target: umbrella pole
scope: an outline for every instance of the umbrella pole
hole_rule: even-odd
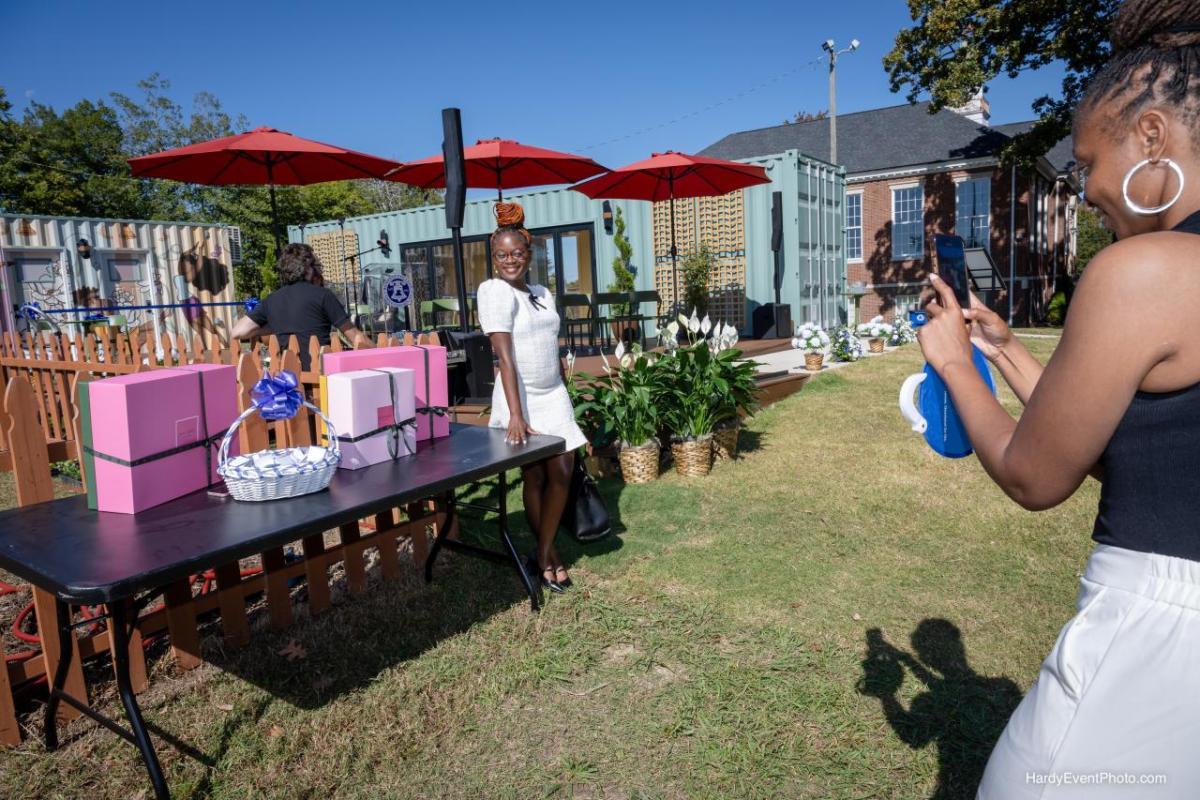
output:
[[[278,219],[278,213],[275,189],[274,183],[270,183],[269,188],[272,217],[272,229],[274,240],[276,262],[280,258],[282,248],[279,230]],[[271,171],[270,164],[268,164],[268,174]]]
[[[673,285],[676,301],[676,313],[681,313],[683,299],[679,284],[679,280],[677,262],[677,252],[675,234],[675,217],[673,183],[673,175],[669,175],[668,179],[669,187],[670,220],[671,234],[671,243],[670,252],[672,261],[673,281]]]

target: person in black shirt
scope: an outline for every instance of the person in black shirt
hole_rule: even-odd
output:
[[[238,321],[233,329],[233,338],[244,339],[273,333],[279,337],[281,346],[286,347],[293,335],[299,338],[301,367],[305,370],[311,369],[308,344],[313,335],[323,347],[329,345],[332,328],[338,328],[354,343],[365,337],[353,324],[342,304],[332,292],[323,286],[321,264],[308,244],[292,243],[283,248],[277,265],[282,286],[266,296],[253,311]]]

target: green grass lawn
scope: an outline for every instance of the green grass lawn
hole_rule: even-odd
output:
[[[367,597],[343,599],[332,611],[279,635],[258,630],[249,649],[225,653],[216,637],[209,642],[209,665],[182,676],[162,657],[143,701],[148,718],[201,753],[206,765],[158,741],[177,798],[530,798],[971,798],[991,746],[1070,613],[1096,504],[1097,485],[1090,482],[1067,505],[1039,515],[1022,511],[993,486],[973,459],[941,460],[900,419],[895,398],[902,377],[921,368],[920,350],[912,346],[812,380],[803,391],[758,415],[745,438],[752,450],[702,481],[666,476],[649,486],[604,485],[623,529],[620,539],[584,548],[568,546],[576,588],[532,615],[514,577],[477,562],[448,556],[431,588],[412,578],[375,584]],[[0,797],[126,798],[147,786],[134,750],[84,720],[62,752],[50,756],[36,739],[0,755]],[[1037,338],[1026,343],[1044,359],[1056,342]],[[293,639],[306,654],[292,661],[280,652]]]

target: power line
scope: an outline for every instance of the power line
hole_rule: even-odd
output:
[[[597,148],[639,136],[677,124],[683,121],[700,115],[740,99],[777,83],[782,80],[814,67],[823,62],[824,56],[819,56],[811,61],[776,75],[757,85],[712,103],[704,107],[682,115],[661,123],[636,130],[630,133],[576,149],[583,151],[593,150]]]

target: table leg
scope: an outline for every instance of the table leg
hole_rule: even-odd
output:
[[[445,522],[439,529],[434,541],[425,560],[425,579],[427,583],[432,582],[433,574],[433,566],[437,556],[440,551],[449,531],[453,528],[453,524],[456,518],[454,494],[452,489],[445,497],[445,501],[447,508]]]
[[[118,634],[112,638],[115,649],[114,663],[119,692],[131,726],[135,742],[141,754],[154,789],[155,797],[159,800],[169,800],[169,791],[132,688],[129,671],[129,627],[126,620],[127,606],[126,602],[118,602],[110,605],[111,622]]]
[[[55,612],[60,644],[57,663],[45,713],[44,734],[47,750],[54,751],[58,746],[57,715],[62,696],[63,687],[65,683],[75,648],[71,646],[73,635],[70,625],[70,617],[69,606],[60,599],[55,598]]]
[[[499,524],[502,541],[508,553],[516,566],[519,577],[530,598],[532,612],[536,612],[540,610],[539,589],[535,585],[526,570],[524,564],[510,535],[507,518],[507,505],[508,483],[506,474],[502,471],[499,476],[498,487],[498,504]]]

